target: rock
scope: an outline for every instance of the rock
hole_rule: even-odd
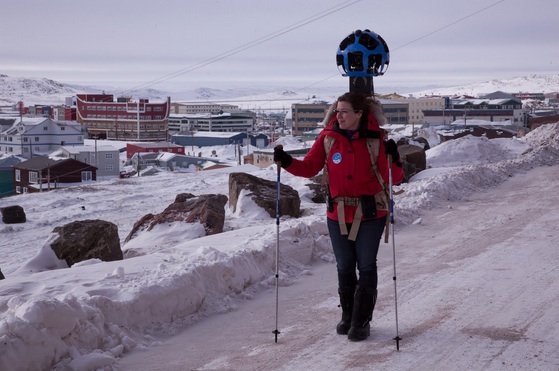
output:
[[[274,218],[276,217],[276,208],[277,186],[276,182],[263,179],[257,177],[246,173],[231,173],[229,177],[229,203],[234,213],[237,207],[238,197],[243,189],[249,191],[249,195],[254,202],[268,212],[269,215]],[[294,217],[299,217],[301,212],[300,207],[300,200],[298,192],[291,187],[280,183],[280,211],[281,215],[288,215]]]
[[[17,204],[12,206],[8,206],[0,209],[2,213],[2,221],[6,224],[26,223],[26,215],[23,208]]]
[[[84,220],[82,221],[76,221],[53,229],[53,233],[58,233],[59,236],[51,245],[58,259],[65,260],[70,267],[74,264],[83,261],[96,258],[105,261],[114,261],[123,259],[123,255],[118,234],[118,227],[113,223],[101,220]]]
[[[322,184],[322,175],[320,175],[309,179],[313,182],[306,184],[313,193],[313,197],[311,197],[311,201],[315,203],[326,203],[327,201],[327,195],[326,186]]]
[[[424,149],[418,146],[405,144],[398,146],[398,151],[400,155],[402,161],[404,173],[404,182],[407,182],[414,175],[421,171],[426,169],[426,153]]]
[[[162,212],[156,215],[148,214],[141,218],[135,225],[125,240],[125,243],[137,236],[139,232],[152,230],[156,225],[161,224],[175,222],[198,223],[203,225],[207,235],[222,233],[225,220],[225,211],[224,207],[228,200],[225,195],[217,194],[211,194],[196,196],[189,193],[176,195],[175,201],[171,204]]]

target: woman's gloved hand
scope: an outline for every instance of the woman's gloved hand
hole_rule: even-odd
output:
[[[281,162],[280,163],[282,168],[286,168],[290,166],[292,162],[292,156],[285,152],[282,145],[278,145],[274,147],[274,154],[273,158],[275,163]]]
[[[400,159],[400,156],[398,151],[398,147],[396,143],[393,139],[389,139],[389,140],[384,142],[385,150],[385,154],[387,155],[391,155],[393,163],[398,163]]]

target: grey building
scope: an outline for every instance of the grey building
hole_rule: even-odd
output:
[[[62,146],[51,154],[50,157],[71,158],[96,167],[97,169],[97,179],[106,177],[109,178],[119,177],[120,169],[119,150],[110,145],[83,145],[81,146]]]

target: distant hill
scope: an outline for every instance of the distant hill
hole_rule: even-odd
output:
[[[415,97],[430,95],[466,95],[475,97],[497,91],[501,91],[509,93],[518,93],[522,92],[539,93],[548,93],[559,92],[559,74],[553,75],[536,75],[531,75],[502,80],[491,80],[479,83],[474,83],[469,85],[430,89],[419,91],[412,93]]]
[[[163,101],[169,95],[173,101],[214,101],[229,102],[246,109],[257,110],[276,109],[287,110],[293,102],[323,101],[331,102],[341,93],[339,89],[331,89],[325,88],[312,91],[308,89],[296,91],[277,88],[276,92],[271,89],[255,88],[216,89],[204,87],[189,90],[177,91],[164,91],[153,89],[143,89],[131,92],[114,88],[65,84],[49,79],[14,77],[0,74],[0,106],[10,106],[22,100],[25,105],[42,104],[63,104],[66,98],[81,93],[100,93],[105,92],[116,96],[129,95],[135,98],[148,98],[153,101]],[[408,93],[416,97],[431,95],[466,95],[477,96],[500,90],[508,93],[525,92],[550,93],[559,91],[559,74],[550,76],[540,75],[531,75],[504,80],[494,80],[462,86],[455,86],[429,89]],[[401,92],[402,96],[409,94]]]
[[[142,89],[131,91],[118,88],[66,84],[45,78],[11,77],[0,73],[0,106],[7,106],[15,104],[19,101],[23,101],[25,105],[44,104],[63,104],[66,98],[82,93],[105,93],[117,96],[131,96],[135,98],[148,98],[153,101],[164,100],[170,95],[174,101],[194,101],[218,99],[228,99],[266,93],[263,89],[248,89],[244,88],[223,90],[203,87],[181,91],[163,91],[155,89]]]

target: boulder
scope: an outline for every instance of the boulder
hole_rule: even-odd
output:
[[[2,221],[6,224],[26,223],[26,215],[23,208],[17,204],[12,206],[8,206],[0,209],[2,214]]]
[[[259,206],[266,210],[271,217],[276,218],[276,212],[277,182],[262,179],[247,173],[231,173],[229,177],[229,204],[234,213],[236,209],[239,196],[243,189],[249,191],[248,196]],[[281,215],[288,215],[294,217],[299,217],[301,213],[300,204],[301,203],[298,192],[290,186],[280,183],[280,211]]]
[[[407,144],[402,145],[398,146],[398,150],[400,157],[402,161],[404,173],[404,182],[407,182],[414,175],[421,171],[426,169],[426,154],[425,150],[421,147],[413,145]]]
[[[326,186],[322,184],[323,177],[320,175],[309,179],[311,183],[306,184],[313,193],[313,197],[311,197],[311,201],[315,203],[327,203],[327,195]]]
[[[83,261],[96,258],[105,261],[114,261],[123,259],[123,255],[118,234],[118,227],[114,224],[110,222],[101,220],[84,220],[73,222],[60,227],[55,227],[52,233],[56,233],[60,236],[51,243],[51,247],[55,253],[58,259],[65,260],[70,267],[74,264]]]
[[[223,232],[225,217],[225,211],[224,207],[228,200],[225,195],[217,194],[209,194],[197,196],[189,193],[184,193],[176,196],[175,201],[171,204],[162,212],[156,215],[148,214],[143,217],[134,225],[132,230],[126,238],[125,243],[134,238],[139,232],[152,230],[156,225],[174,222],[199,223],[203,225],[207,236]]]

